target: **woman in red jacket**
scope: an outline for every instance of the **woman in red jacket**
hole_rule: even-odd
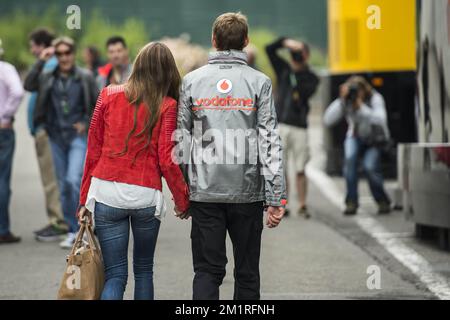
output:
[[[153,299],[153,257],[161,219],[164,214],[165,206],[162,192],[161,175],[165,178],[174,198],[176,215],[181,218],[188,218],[187,210],[189,206],[188,189],[180,169],[172,160],[171,154],[174,144],[171,138],[176,126],[177,103],[181,79],[173,57],[169,49],[161,43],[153,42],[142,48],[135,60],[129,80],[123,86],[110,86],[104,89],[99,96],[91,122],[88,137],[88,147],[80,194],[80,209],[77,215],[82,218],[87,210],[93,213],[94,221],[104,260],[105,270],[105,284],[101,299],[122,299],[127,281],[127,254],[130,224],[133,233],[134,243],[133,264],[135,280],[134,299]]]

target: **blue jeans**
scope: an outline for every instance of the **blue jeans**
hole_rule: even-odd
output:
[[[372,195],[377,202],[391,202],[384,189],[383,182],[383,177],[379,166],[380,156],[380,150],[377,148],[368,146],[361,142],[358,138],[352,137],[347,137],[344,143],[344,151],[345,155],[344,168],[344,174],[347,186],[347,190],[346,203],[352,202],[358,206],[358,164],[359,156],[362,155],[363,159],[363,167],[367,176],[369,185]]]
[[[15,147],[15,134],[13,129],[0,129],[0,236],[6,235],[10,232],[9,213],[9,207],[11,192],[10,186],[13,156],[14,151]]]
[[[134,242],[133,255],[133,267],[135,283],[134,298],[137,300],[154,300],[153,273],[153,268],[154,254],[160,225],[160,221],[155,216],[156,207],[151,207],[142,209],[132,210],[114,208],[98,202],[95,203],[95,228],[102,252],[104,261],[105,271],[105,283],[101,298],[103,300],[122,300],[127,282],[128,274],[128,247],[130,223],[132,228]]]
[[[69,227],[69,232],[76,232],[78,228],[76,213],[79,201],[81,180],[83,172],[87,146],[87,140],[86,136],[76,136],[75,138],[66,144],[59,143],[50,138],[52,154],[58,185],[60,192],[60,197],[64,218]]]

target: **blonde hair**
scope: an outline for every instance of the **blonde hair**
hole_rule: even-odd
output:
[[[62,44],[69,46],[72,52],[75,52],[76,48],[75,41],[71,38],[66,36],[62,36],[57,38],[52,41],[52,46],[56,48],[58,46]]]

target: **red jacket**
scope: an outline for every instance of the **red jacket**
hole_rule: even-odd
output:
[[[91,181],[92,176],[105,180],[137,185],[162,190],[161,175],[165,178],[174,198],[176,206],[183,212],[189,208],[189,192],[181,171],[178,165],[173,162],[171,156],[174,143],[171,138],[173,132],[176,128],[177,108],[177,102],[169,97],[165,97],[162,103],[160,111],[160,117],[153,131],[150,146],[139,154],[133,166],[133,160],[136,154],[143,145],[133,134],[128,143],[128,152],[121,157],[114,154],[121,152],[125,145],[125,140],[133,125],[134,107],[127,101],[124,91],[124,86],[110,86],[103,89],[99,96],[92,118],[89,130],[87,152],[80,193],[80,206],[85,204]],[[147,111],[142,105],[138,111],[136,133],[142,130]]]

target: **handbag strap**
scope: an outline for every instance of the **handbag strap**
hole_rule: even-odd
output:
[[[86,210],[86,212],[82,221],[82,224],[85,225],[85,229],[90,247],[92,248],[101,254],[101,249],[93,230],[91,220],[92,222],[92,214],[90,211]]]
[[[86,229],[86,225],[83,223],[82,223],[79,230],[75,241],[72,247],[70,255],[74,255],[76,250],[80,247],[80,244],[82,244],[82,240],[84,233]]]

